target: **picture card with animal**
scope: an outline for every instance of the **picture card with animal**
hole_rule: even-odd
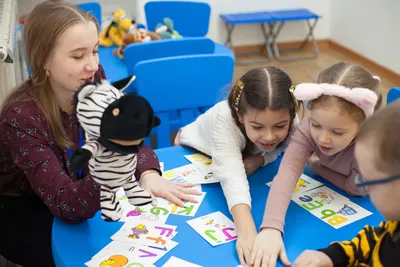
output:
[[[233,222],[222,213],[219,211],[206,215],[187,221],[188,224],[201,236],[208,242],[213,246],[217,246],[237,239],[237,231]]]
[[[193,203],[186,200],[181,200],[183,203],[184,207],[181,207],[177,205],[172,202],[165,199],[157,199],[157,206],[153,208],[153,211],[157,213],[161,213],[165,214],[168,212],[169,214],[185,216],[194,216],[201,205],[207,193],[203,192],[202,191],[201,195],[191,195],[197,202],[198,203]]]
[[[171,256],[168,260],[162,267],[203,267],[200,265],[198,265],[187,261],[173,256]]]
[[[90,261],[85,263],[86,266],[91,267],[100,267],[98,266],[105,267],[117,266],[120,267],[136,266],[145,267],[155,267],[152,262],[149,261],[145,259],[136,257],[135,255],[128,251],[124,251],[124,252],[113,253],[107,254],[101,257],[93,259]]]
[[[126,242],[134,244],[140,244],[144,245],[157,247],[161,248],[165,247],[168,243],[174,236],[176,232],[176,226],[160,224],[139,224],[132,222],[128,221],[110,238],[115,241]]]
[[[372,213],[349,200],[349,199],[324,186],[323,187],[317,188],[307,192],[297,194],[291,198],[302,207],[318,218],[336,229],[343,227],[372,214]]]
[[[122,252],[130,252],[132,255],[142,259],[144,259],[152,263],[154,263],[174,248],[179,244],[171,239],[167,245],[162,248],[133,244],[125,242],[113,241],[111,242],[94,256],[93,255],[92,259],[100,258],[108,254],[114,254]]]
[[[294,193],[300,193],[308,191],[318,187],[323,186],[323,183],[320,182],[304,174],[302,174],[299,179],[293,192]],[[271,186],[273,181],[270,182],[266,184],[269,186]]]
[[[212,159],[208,156],[205,155],[201,153],[195,153],[197,154],[187,155],[183,156],[188,160],[195,166],[203,173],[202,179],[200,179],[197,183],[205,184],[210,183],[217,183],[219,182],[214,176],[211,168],[212,164]]]

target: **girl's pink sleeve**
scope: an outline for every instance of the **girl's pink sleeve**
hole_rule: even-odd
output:
[[[304,119],[294,133],[284,155],[277,174],[274,178],[268,197],[263,220],[260,229],[267,228],[273,228],[283,232],[285,215],[291,199],[292,194],[299,178],[303,172],[308,159],[312,155],[315,150],[315,144],[312,138],[310,130],[309,119]]]

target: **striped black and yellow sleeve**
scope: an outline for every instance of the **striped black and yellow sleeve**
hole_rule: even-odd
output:
[[[386,227],[386,223],[382,222],[379,226],[379,228],[375,228],[371,226],[366,226],[350,241],[337,242],[331,243],[328,248],[318,250],[323,252],[329,256],[333,263],[335,267],[360,266],[368,266],[372,252],[380,236],[384,231]]]

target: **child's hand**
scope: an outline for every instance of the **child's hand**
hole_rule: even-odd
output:
[[[193,203],[198,203],[193,197],[195,195],[201,195],[201,193],[192,188],[195,185],[191,184],[186,184],[174,183],[167,180],[159,175],[158,172],[150,171],[150,172],[143,174],[140,180],[142,186],[145,190],[151,194],[156,197],[160,197],[164,198],[181,207],[184,207],[182,200],[186,200]]]
[[[253,227],[247,227],[244,229],[239,229],[238,234],[238,238],[236,244],[236,248],[239,260],[241,265],[244,266],[250,261],[251,250],[253,245],[253,243],[257,235],[257,230]]]
[[[333,267],[333,263],[329,257],[324,253],[318,251],[306,250],[297,258],[293,265],[293,267]]]
[[[179,146],[180,144],[180,136],[182,129],[183,128],[179,129],[179,131],[178,131],[176,136],[174,140],[174,144],[175,146]]]
[[[263,165],[264,161],[264,160],[263,156],[259,155],[247,155],[243,160],[247,176],[248,175],[250,175],[254,173],[257,169]]]
[[[257,236],[254,242],[251,255],[251,259],[249,265],[250,266],[258,267],[262,266],[275,267],[278,256],[279,255],[282,263],[286,266],[290,266],[290,263],[287,257],[284,246],[281,232],[278,230],[270,228],[266,228],[261,231]]]

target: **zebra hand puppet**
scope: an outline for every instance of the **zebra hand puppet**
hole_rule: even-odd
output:
[[[122,215],[122,207],[116,196],[116,193],[122,186],[130,204],[137,206],[145,205],[153,202],[150,194],[141,188],[134,175],[136,169],[137,159],[136,154],[143,144],[143,140],[149,135],[152,129],[160,124],[159,118],[154,115],[152,108],[146,99],[137,95],[129,94],[124,94],[104,80],[99,83],[86,83],[76,94],[76,100],[77,116],[81,126],[85,132],[85,144],[73,153],[71,160],[71,167],[75,170],[80,169],[89,159],[89,168],[95,182],[100,185],[100,203],[102,218],[107,221],[118,221]]]

